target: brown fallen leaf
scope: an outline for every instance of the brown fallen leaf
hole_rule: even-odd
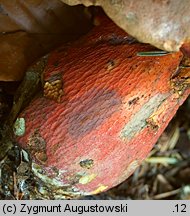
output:
[[[88,31],[90,27],[90,20],[85,11],[83,6],[72,7],[65,4],[58,0],[30,0],[26,1],[20,0],[0,0],[0,77],[0,81],[13,81],[22,79],[24,73],[27,67],[33,63],[37,59],[57,46],[58,44],[78,38],[82,34]]]

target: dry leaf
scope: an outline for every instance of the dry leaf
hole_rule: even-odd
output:
[[[85,12],[83,6],[72,7],[65,4],[58,0],[29,0],[25,1],[21,0],[0,0],[0,77],[0,81],[13,81],[21,79],[27,67],[31,64],[38,58],[48,52],[60,43],[74,39],[78,37],[89,29],[90,25],[90,21]]]

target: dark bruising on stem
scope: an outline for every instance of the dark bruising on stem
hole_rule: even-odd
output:
[[[182,59],[178,68],[172,76],[170,80],[170,83],[174,91],[178,93],[180,97],[180,95],[182,95],[185,90],[190,87],[190,59],[188,57],[184,56]]]
[[[99,126],[107,119],[116,112],[117,112],[121,104],[121,98],[112,90],[102,90],[94,89],[92,93],[90,92],[87,93],[72,103],[74,103],[76,108],[71,114],[71,116],[68,116],[69,122],[69,134],[75,139],[80,138],[84,136],[92,131]]]
[[[45,164],[47,159],[46,150],[46,142],[43,138],[38,130],[34,130],[34,131],[30,136],[28,142],[29,140],[28,144],[27,149],[30,153],[31,155],[35,155],[35,157],[38,161],[39,163],[44,164]]]
[[[131,44],[138,43],[138,42],[135,38],[131,36],[126,34],[126,36],[119,36],[115,34],[111,34],[110,36],[102,37],[97,40],[95,44],[96,47],[99,43],[100,44],[106,43],[107,45],[114,46],[129,44]]]

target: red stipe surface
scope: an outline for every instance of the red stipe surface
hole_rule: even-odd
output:
[[[94,194],[108,189],[120,183],[132,174],[137,166],[145,159],[155,143],[169,122],[188,95],[190,91],[184,88],[180,94],[170,79],[177,69],[182,57],[180,52],[159,57],[155,56],[144,57],[137,56],[137,52],[156,50],[151,45],[136,43],[130,44],[130,37],[109,20],[105,19],[100,26],[95,27],[91,32],[73,44],[69,44],[54,51],[50,56],[48,64],[44,73],[44,80],[50,80],[57,75],[62,79],[64,93],[60,103],[38,95],[21,114],[26,123],[26,131],[24,136],[18,138],[19,143],[31,153],[34,163],[39,165],[43,170],[43,174],[59,182],[62,186],[66,186],[71,194]]]

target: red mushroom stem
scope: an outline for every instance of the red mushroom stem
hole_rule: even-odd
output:
[[[130,176],[146,157],[169,122],[190,92],[188,80],[180,76],[183,69],[174,77],[175,73],[178,69],[183,56],[180,52],[172,53],[162,56],[138,56],[137,52],[151,51],[156,49],[148,44],[131,43],[128,35],[109,20],[105,18],[100,25],[95,27],[91,32],[74,43],[66,45],[56,50],[50,55],[48,63],[44,73],[44,95],[37,95],[27,108],[18,116],[25,121],[25,134],[16,138],[22,147],[28,150],[32,157],[32,166],[34,174],[50,186],[55,198],[69,196],[73,197],[99,193],[117,185]]]

